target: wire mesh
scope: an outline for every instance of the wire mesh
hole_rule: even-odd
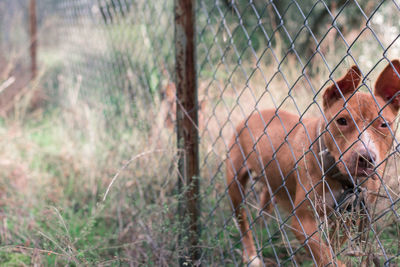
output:
[[[394,61],[400,53],[398,20],[400,8],[398,1],[316,0],[245,1],[197,0],[196,16],[198,107],[198,130],[200,145],[200,263],[207,266],[241,266],[245,264],[267,266],[323,266],[329,264],[344,266],[398,266],[400,262],[399,213],[400,185],[398,163],[397,117],[388,116],[396,103],[397,95],[377,95],[375,83],[386,66],[395,87],[399,85],[399,69]],[[113,195],[113,200],[126,203],[125,210],[139,230],[135,230],[129,220],[120,220],[120,237],[123,248],[108,253],[117,253],[133,266],[149,263],[167,266],[175,263],[186,248],[179,245],[178,238],[186,230],[175,214],[182,200],[181,192],[177,192],[176,177],[183,178],[178,171],[176,129],[176,106],[180,103],[175,89],[174,1],[116,0],[48,0],[40,5],[39,19],[42,30],[39,34],[39,45],[42,55],[48,49],[58,49],[64,65],[57,73],[55,90],[48,93],[57,103],[88,117],[84,122],[76,120],[77,128],[91,123],[91,113],[101,114],[95,121],[115,137],[110,147],[127,159],[124,166],[133,174],[134,185],[117,187],[122,191]],[[367,175],[354,175],[354,161],[361,164],[374,163],[374,173]],[[339,79],[354,65],[359,69],[349,73],[352,82],[347,93]],[[13,38],[9,31],[0,31],[2,47]],[[56,36],[44,26],[48,17],[56,27]],[[345,130],[339,134],[337,130],[341,123],[352,126],[351,134]],[[137,158],[150,153],[156,155],[151,159],[133,163]],[[0,16],[0,29],[7,28],[7,20]],[[152,206],[163,207],[149,211],[148,217],[143,211]],[[331,155],[335,162],[324,165]],[[116,217],[121,217],[121,210],[116,210]],[[389,104],[381,102],[387,96]],[[198,265],[188,260],[185,264]],[[6,6],[0,2],[0,11]]]
[[[396,263],[399,254],[397,241],[398,215],[398,185],[395,151],[387,155],[393,164],[379,180],[381,187],[374,211],[363,209],[346,214],[336,210],[325,216],[317,213],[314,192],[322,183],[332,197],[335,193],[323,175],[317,185],[302,185],[302,173],[297,170],[305,159],[311,157],[320,162],[314,149],[323,135],[330,136],[338,150],[342,148],[328,128],[337,117],[327,119],[320,100],[325,88],[333,83],[352,65],[357,65],[361,71],[361,86],[356,89],[372,94],[374,89],[372,85],[383,66],[396,56],[399,50],[397,42],[399,28],[396,19],[400,8],[395,1],[337,1],[291,1],[274,2],[198,1],[197,10],[199,116],[199,131],[201,144],[202,232],[202,263],[211,265],[252,263],[253,252],[242,243],[250,235],[240,230],[241,219],[235,216],[233,203],[229,193],[239,180],[239,172],[249,176],[247,188],[237,190],[246,214],[256,253],[264,265],[289,265],[320,264],[321,256],[310,249],[318,234],[328,245],[324,253],[347,264],[356,265],[371,261],[383,264]],[[67,1],[60,5],[68,23],[62,27],[71,57],[84,57],[72,59],[71,71],[88,83],[87,88],[96,88],[95,91],[84,90],[84,97],[112,101],[116,112],[127,99],[114,100],[115,90],[122,88],[129,91],[133,103],[140,97],[151,106],[154,96],[161,93],[167,114],[161,119],[166,121],[161,127],[173,127],[175,119],[175,90],[173,80],[172,3],[168,1],[156,4],[144,1]],[[279,116],[285,109],[300,117],[294,125],[283,127],[284,137],[281,144],[276,144],[274,128],[286,124],[287,118]],[[304,232],[302,206],[314,209],[313,218],[317,226],[312,233],[300,233],[300,239],[296,229]],[[226,170],[232,162],[232,149],[242,158],[242,165],[236,168],[233,182],[226,181]],[[323,117],[321,132],[317,134],[309,129],[306,117]],[[300,127],[305,131],[303,150],[299,157],[298,144],[292,144],[291,138]],[[346,235],[348,240],[341,247],[326,230],[332,227],[332,222],[338,223],[337,236]],[[260,136],[250,128],[249,116],[259,117],[264,136]],[[262,116],[264,108],[272,108],[277,110],[273,116],[279,123],[273,123]],[[297,190],[304,190],[304,199],[300,202],[294,199],[293,188],[286,183],[297,183]],[[258,144],[272,148],[272,159],[266,163],[263,150]],[[346,165],[344,158],[356,145],[349,145],[338,159],[338,164]],[[285,150],[287,161],[294,163],[291,169],[279,160],[281,150]],[[268,177],[268,167],[276,164],[279,177]],[[251,150],[238,143],[241,135],[246,133]],[[372,128],[371,123],[357,129],[359,140],[366,129]],[[277,199],[286,198],[286,212],[280,208]],[[356,226],[361,222],[360,218],[366,218],[366,226],[359,232]],[[282,185],[273,189],[269,185],[274,178]],[[273,208],[269,212],[263,211],[260,201]],[[82,35],[90,37],[82,45]],[[352,218],[350,214],[359,214],[359,218]],[[240,121],[244,121],[241,128],[236,128]],[[269,199],[264,197],[268,187]],[[351,113],[345,104],[342,109]],[[157,117],[156,111],[148,117]],[[346,166],[343,171],[351,172]]]
[[[356,90],[373,96],[374,88],[373,84],[382,68],[397,56],[399,27],[392,20],[399,12],[398,4],[393,1],[267,1],[250,1],[246,2],[226,1],[198,1],[198,19],[199,95],[206,108],[200,111],[204,119],[201,123],[202,161],[201,166],[203,181],[204,199],[202,206],[205,213],[203,222],[206,239],[205,262],[239,265],[244,261],[249,264],[256,263],[255,255],[266,266],[287,265],[299,266],[327,264],[315,250],[310,250],[313,240],[319,236],[330,245],[322,248],[324,255],[332,255],[331,262],[353,266],[368,264],[382,265],[398,264],[397,234],[391,238],[388,233],[398,229],[398,184],[396,151],[392,150],[382,162],[389,161],[384,175],[379,175],[380,188],[375,206],[367,211],[365,207],[348,213],[343,208],[329,214],[318,214],[314,193],[324,182],[328,196],[336,193],[327,183],[328,178],[320,174],[320,180],[310,188],[304,181],[304,172],[300,171],[306,159],[314,158],[318,163],[320,157],[314,149],[320,142],[322,136],[328,133],[335,146],[329,149],[342,149],[330,129],[339,117],[326,117],[321,97],[327,87],[333,83],[353,65],[357,65],[361,72],[361,86]],[[307,224],[302,213],[304,204],[313,210],[316,226],[313,233],[304,232]],[[383,117],[381,110],[375,119],[356,129],[359,141],[366,129],[371,129],[376,120]],[[311,129],[306,117],[321,117],[321,131],[315,134],[315,128]],[[335,223],[339,223],[339,236],[346,235],[344,245],[337,241],[329,231]],[[346,165],[344,158],[358,143],[350,143],[336,160],[338,164]],[[295,190],[305,192],[302,200],[293,199],[293,183],[297,185]],[[285,111],[289,111],[296,115],[296,123],[289,124]],[[389,135],[394,138],[394,148],[398,145],[395,136],[397,125],[393,124]],[[336,206],[340,206],[341,197],[346,197],[347,192],[333,198]],[[300,131],[304,131],[303,140],[296,140],[293,136]],[[235,217],[235,210],[243,210],[247,217]],[[240,230],[241,220],[247,220],[248,228]],[[234,172],[232,180],[225,181],[230,169]],[[348,111],[348,100],[338,111]],[[265,115],[264,109],[274,109],[273,115]],[[254,239],[254,252],[246,239]],[[361,217],[367,221],[361,230],[357,228],[362,221]],[[358,120],[351,115],[350,120],[359,125]],[[234,203],[232,196],[236,196],[241,204]],[[378,103],[374,96],[370,108]],[[345,175],[350,173],[349,167],[344,168]],[[315,175],[311,166],[308,175]],[[266,189],[269,196],[265,199]]]

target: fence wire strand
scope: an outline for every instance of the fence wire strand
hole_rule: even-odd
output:
[[[400,266],[400,199],[398,117],[388,122],[385,113],[399,102],[394,94],[383,105],[375,84],[384,68],[392,69],[392,81],[400,80],[399,70],[394,60],[400,56],[400,4],[394,0],[365,1],[353,0],[299,0],[262,1],[196,0],[196,39],[198,122],[190,120],[199,137],[200,194],[199,243],[199,262],[188,262],[184,264],[212,266],[239,266],[256,264],[257,259],[262,266],[319,266],[330,263],[342,266]],[[179,173],[177,160],[183,153],[178,147],[176,111],[188,117],[194,110],[185,110],[182,99],[177,98],[175,65],[174,18],[174,1],[116,0],[48,0],[38,4],[39,40],[42,52],[54,47],[62,53],[63,65],[56,78],[59,89],[47,93],[58,105],[81,110],[86,114],[95,109],[104,117],[100,122],[121,140],[128,136],[135,138],[139,144],[126,147],[123,153],[128,159],[147,151],[161,151],[156,159],[141,164],[159,163],[158,177],[149,177],[144,191],[157,188],[164,199],[175,199],[161,203],[175,210],[183,201],[171,177],[177,174],[183,180],[183,173]],[[162,240],[173,244],[158,244],[149,246],[163,256],[156,263],[166,266],[177,262],[183,252],[193,249],[181,246],[176,236]],[[354,161],[361,162],[359,150],[366,151],[363,156],[374,162],[374,173],[360,183],[347,159],[357,151]],[[0,18],[0,48],[5,49],[15,46],[9,27],[11,14]],[[362,120],[352,106],[361,94],[369,98],[368,109],[378,114],[370,121]],[[349,93],[342,92],[340,79],[353,65],[358,68],[356,89]],[[345,113],[346,123],[354,125],[352,141],[343,145],[343,138],[334,129]],[[339,190],[331,178],[332,169],[339,169],[338,175],[347,177],[355,187],[348,195],[345,186]],[[333,113],[328,115],[325,94],[330,87],[338,92],[333,95],[344,102]],[[324,165],[323,149],[339,152],[329,170]],[[54,44],[47,38],[54,30],[43,30],[49,18],[56,26]],[[387,129],[385,137],[371,141],[378,124]],[[305,206],[313,216],[312,230],[305,221]],[[137,196],[157,199],[160,195],[143,192],[141,187]],[[372,192],[377,201],[370,203],[361,196]],[[369,149],[387,149],[384,159]],[[6,0],[10,4],[9,11],[14,13],[20,3]],[[20,55],[18,66],[22,70],[26,70],[24,55]],[[2,77],[5,70],[0,65],[0,89],[7,80]],[[129,260],[138,257],[134,247],[127,255]],[[0,55],[0,63],[10,61],[12,56]],[[374,176],[378,188],[368,188]],[[320,253],[315,248],[315,243],[323,244]],[[174,232],[180,239],[185,229]],[[301,131],[302,141],[293,137]],[[0,2],[0,11],[6,10],[6,5]],[[133,265],[144,262],[128,260]],[[379,144],[390,139],[392,144]],[[310,118],[318,118],[313,125]],[[267,117],[266,108],[272,110]],[[314,183],[316,175],[321,179]],[[293,163],[289,169],[287,162]]]

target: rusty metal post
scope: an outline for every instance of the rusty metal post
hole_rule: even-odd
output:
[[[180,205],[180,214],[181,218],[184,223],[184,232],[180,237],[180,242],[185,251],[180,256],[180,266],[187,266],[199,265],[200,256],[199,239],[200,226],[199,221],[200,212],[199,197],[199,177],[198,114],[197,91],[196,66],[195,13],[195,0],[174,0],[175,20],[175,39],[176,73],[177,103],[177,138],[178,150],[181,156],[179,159],[179,167],[180,175],[179,179],[180,187],[180,193],[183,193],[184,199],[182,205]]]
[[[33,80],[36,76],[37,72],[37,26],[36,5],[36,0],[30,0],[29,5],[29,14],[30,20],[29,18],[30,24],[30,47],[31,67],[31,77]]]

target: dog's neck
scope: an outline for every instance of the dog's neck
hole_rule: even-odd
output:
[[[330,152],[325,143],[324,136],[325,128],[325,124],[321,120],[317,127],[317,133],[316,138],[320,138],[317,141],[317,148],[319,159],[321,164],[322,170],[323,175],[331,178],[338,181],[344,189],[350,188],[354,188],[354,185],[350,178],[348,174],[341,173],[337,165],[338,164],[335,159]]]

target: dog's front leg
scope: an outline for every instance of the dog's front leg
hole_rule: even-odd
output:
[[[243,247],[243,259],[244,263],[250,263],[250,266],[257,266],[257,267],[261,266],[261,260],[257,257],[256,248],[253,240],[252,231],[249,226],[247,215],[244,207],[243,206],[244,199],[242,197],[242,192],[244,192],[243,186],[241,190],[238,184],[232,184],[229,188],[229,192],[232,202],[235,213],[240,229]]]
[[[305,246],[306,250],[311,254],[318,266],[336,266],[345,267],[345,265],[339,261],[334,259],[334,254],[330,247],[324,242],[318,229],[317,220],[312,212],[306,209],[298,209],[295,215],[292,220],[292,229],[297,239]]]

